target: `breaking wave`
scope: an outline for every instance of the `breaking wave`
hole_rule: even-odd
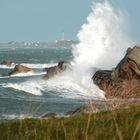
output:
[[[97,69],[110,69],[114,67],[122,57],[129,46],[127,45],[131,43],[129,43],[123,31],[124,26],[124,22],[125,16],[119,10],[115,11],[111,5],[106,1],[102,3],[94,3],[92,7],[92,11],[87,18],[86,23],[82,26],[80,31],[78,37],[80,43],[73,47],[73,51],[74,59],[72,62],[73,69],[66,71],[62,74],[51,79],[47,81],[43,80],[29,80],[18,84],[14,83],[3,84],[2,86],[8,88],[13,88],[19,90],[36,95],[40,95],[45,94],[49,91],[54,91],[59,92],[56,94],[63,97],[72,98],[104,98],[104,93],[95,85],[91,79]],[[23,64],[26,66],[33,68],[41,68],[48,67],[48,65],[40,64]]]
[[[32,69],[40,69],[48,67],[51,67],[57,65],[57,63],[51,64],[35,64],[25,63],[21,63],[21,65],[23,65]],[[0,66],[1,69],[12,69],[18,64],[12,64],[11,66],[1,65]]]

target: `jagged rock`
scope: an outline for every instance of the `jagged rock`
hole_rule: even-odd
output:
[[[136,46],[133,48],[128,48],[127,52],[125,56],[116,67],[114,71],[112,73],[112,78],[115,79],[119,78],[128,79],[130,80],[134,78],[140,78],[140,47]]]
[[[63,72],[64,71],[68,68],[70,69],[70,64],[66,61],[63,61],[59,62],[57,66],[55,66],[48,68],[43,69],[48,72],[47,73],[43,78],[43,79],[47,80],[52,77]]]
[[[16,65],[14,69],[12,70],[14,71],[12,71],[8,74],[9,76],[14,75],[20,73],[26,73],[30,71],[31,71],[31,69],[25,66],[21,65]]]
[[[80,107],[73,111],[65,113],[67,114],[65,115],[72,115],[84,113],[95,113],[103,111],[109,111],[122,108],[125,109],[123,108],[127,108],[131,106],[136,106],[140,105],[140,99],[128,99],[124,100],[123,98],[123,100],[117,99],[119,100],[114,99],[116,100],[113,99],[113,100],[108,99],[110,100],[95,100],[95,101],[93,100],[86,104]]]
[[[94,82],[99,88],[105,92],[105,97],[108,98],[140,98],[140,47],[136,46],[133,48],[129,48],[125,56],[113,71],[109,71],[105,70],[97,71],[92,78]]]
[[[0,63],[2,65],[10,66],[14,63],[16,63],[14,61],[10,60],[5,60]]]

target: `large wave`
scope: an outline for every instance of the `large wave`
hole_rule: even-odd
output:
[[[123,31],[124,26],[124,22],[125,16],[119,11],[114,10],[112,6],[106,1],[102,3],[94,3],[92,7],[92,11],[87,18],[86,23],[82,26],[80,31],[78,34],[79,44],[73,47],[73,51],[74,59],[72,62],[73,70],[67,71],[47,81],[39,80],[38,81],[34,80],[31,82],[27,81],[20,84],[11,84],[6,86],[16,88],[19,90],[21,90],[37,95],[41,95],[45,89],[49,90],[58,91],[61,96],[74,98],[78,96],[79,97],[84,96],[82,97],[97,98],[104,98],[104,93],[95,85],[91,79],[97,69],[110,69],[114,67],[123,56],[127,48],[129,43]]]
[[[87,22],[83,25],[82,26],[80,31],[77,36],[79,40],[79,44],[73,47],[74,60],[77,66],[77,67],[81,67],[85,69],[91,67],[96,67],[106,69],[110,69],[115,66],[122,57],[130,44],[128,40],[128,38],[124,32],[125,31],[124,29],[127,25],[125,17],[125,15],[119,10],[116,11],[109,3],[110,2],[106,1],[103,3],[94,3],[92,7],[92,11],[87,18]]]

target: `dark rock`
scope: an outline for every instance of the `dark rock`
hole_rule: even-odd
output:
[[[43,79],[48,80],[50,78],[54,77],[54,76],[59,74],[66,70],[66,69],[70,69],[70,63],[66,61],[63,61],[59,62],[57,66],[55,66],[48,68],[43,69],[48,72],[47,73],[43,78]]]
[[[14,75],[20,73],[26,73],[30,71],[31,71],[31,69],[25,66],[21,65],[16,65],[14,69],[12,70],[14,71],[12,71],[8,74],[9,76]]]
[[[9,60],[5,60],[0,63],[2,65],[10,66],[14,63],[16,62]]]
[[[112,73],[112,78],[114,79],[121,78],[130,80],[134,78],[140,78],[140,47],[136,46],[133,48],[128,48],[127,52],[125,56],[116,67],[114,71]]]
[[[41,118],[53,118],[57,116],[57,114],[52,112],[50,113],[48,113],[41,116]]]
[[[105,97],[108,98],[140,98],[140,47],[135,47],[133,48],[129,48],[125,56],[113,71],[109,71],[105,70],[97,71],[92,78],[94,82],[99,88],[105,92]]]

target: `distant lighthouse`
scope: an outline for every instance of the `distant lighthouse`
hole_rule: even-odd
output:
[[[60,41],[64,41],[65,39],[65,35],[63,31],[61,34],[61,36]]]

